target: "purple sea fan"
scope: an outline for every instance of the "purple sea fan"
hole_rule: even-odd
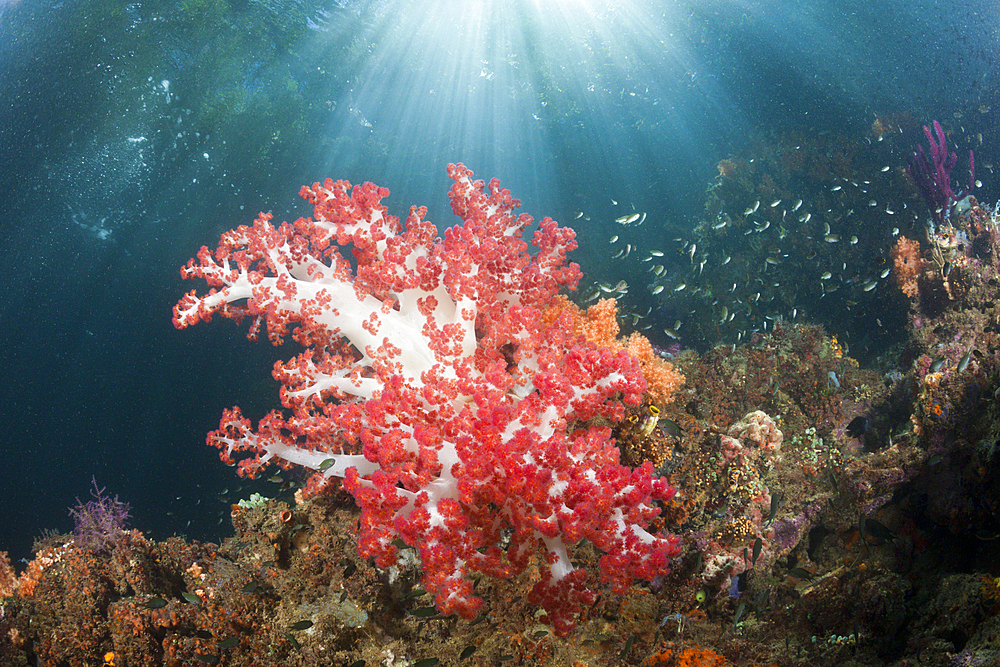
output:
[[[969,165],[970,173],[968,187],[959,194],[955,194],[951,186],[951,172],[957,162],[957,155],[953,152],[949,154],[946,141],[946,136],[939,122],[933,121],[934,134],[926,125],[923,129],[929,143],[930,151],[929,159],[922,146],[918,144],[917,151],[908,160],[907,173],[913,181],[922,197],[932,213],[934,220],[940,224],[949,215],[954,205],[972,191],[975,185],[974,155],[972,150],[969,151]],[[936,133],[938,141],[934,141]]]
[[[127,521],[130,517],[130,507],[128,503],[120,502],[117,495],[113,499],[104,495],[105,488],[97,488],[96,479],[92,478],[93,490],[90,491],[93,500],[83,503],[77,498],[77,507],[69,509],[69,514],[74,520],[74,535],[77,543],[84,547],[100,552],[110,550],[111,546],[125,529]]]

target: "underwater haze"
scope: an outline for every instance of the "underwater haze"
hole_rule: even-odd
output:
[[[179,270],[204,245],[215,247],[220,233],[270,211],[280,221],[310,214],[298,188],[329,177],[386,186],[390,212],[403,218],[411,205],[424,205],[439,231],[458,222],[449,208],[446,164],[462,162],[486,180],[496,176],[537,220],[547,215],[577,230],[579,247],[572,256],[585,273],[577,298],[618,297],[624,330],[642,330],[658,347],[740,343],[778,319],[818,323],[849,345],[852,356],[873,362],[899,341],[907,302],[890,288],[882,265],[895,236],[923,223],[929,214],[902,173],[927,124],[940,120],[958,157],[954,178],[965,184],[969,149],[975,150],[977,198],[996,201],[1000,56],[996,0],[957,3],[901,0],[744,1],[465,0],[461,2],[188,0],[165,2],[0,0],[0,184],[3,362],[0,504],[0,550],[24,559],[41,531],[72,531],[68,509],[87,497],[93,481],[130,504],[134,524],[154,539],[176,534],[213,542],[230,533],[230,505],[255,492],[289,495],[299,480],[290,472],[248,483],[224,465],[204,440],[225,408],[237,404],[255,421],[272,407],[276,384],[268,375],[273,362],[288,355],[222,320],[181,333],[171,325],[171,308],[192,285],[181,280]],[[754,187],[738,188],[741,173]]]

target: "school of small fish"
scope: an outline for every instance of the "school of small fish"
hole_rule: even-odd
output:
[[[629,277],[616,283],[598,282],[583,292],[584,305],[604,296],[618,299],[622,321],[643,332],[656,327],[670,339],[734,336],[737,343],[781,320],[796,320],[816,307],[817,301],[844,289],[834,299],[837,308],[864,309],[860,302],[886,284],[892,270],[888,250],[901,230],[889,222],[911,226],[923,224],[920,206],[908,206],[906,191],[896,187],[892,179],[903,169],[884,164],[866,181],[838,177],[799,196],[776,196],[744,203],[736,212],[720,211],[714,219],[703,221],[691,233],[679,235],[655,216],[631,204],[631,211],[611,218],[621,229],[609,236],[608,244],[615,247],[611,259],[637,262],[615,272]],[[634,290],[641,284],[655,301],[655,313],[647,298]],[[580,210],[576,219],[590,217]],[[661,321],[669,312],[670,322]]]

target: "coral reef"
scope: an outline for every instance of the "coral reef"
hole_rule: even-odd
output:
[[[613,431],[627,460],[651,460],[679,491],[651,526],[683,535],[683,551],[667,576],[616,591],[602,584],[594,568],[602,553],[582,542],[573,557],[599,595],[564,639],[539,614],[527,595],[540,579],[543,565],[534,554],[523,572],[506,579],[480,578],[475,590],[487,603],[475,620],[440,615],[420,583],[422,562],[417,551],[400,542],[397,560],[383,568],[357,552],[359,508],[338,486],[294,506],[271,499],[231,507],[235,536],[217,545],[148,540],[136,531],[125,531],[103,552],[66,540],[44,547],[17,580],[5,560],[0,565],[3,616],[0,620],[0,662],[11,665],[101,664],[107,655],[125,665],[260,664],[262,658],[288,665],[415,663],[484,665],[512,661],[535,665],[679,665],[840,664],[856,657],[873,664],[894,664],[905,658],[946,665],[953,654],[981,660],[1000,594],[989,564],[995,562],[1000,462],[998,438],[969,412],[956,412],[954,427],[940,421],[916,435],[905,408],[916,405],[917,393],[899,397],[910,378],[888,381],[859,367],[818,327],[783,326],[745,346],[722,346],[700,358],[685,352],[677,362],[689,380],[668,406],[647,401],[633,408]],[[873,434],[847,435],[846,424],[860,414],[871,414]],[[961,560],[972,573],[947,573],[948,566]],[[877,414],[902,415],[887,422]]]
[[[564,327],[566,338],[640,358],[647,389],[612,413],[593,411],[568,418],[566,428],[601,431],[621,454],[620,464],[593,475],[625,475],[636,466],[678,492],[650,499],[645,529],[652,535],[677,535],[668,567],[635,580],[601,577],[608,546],[569,530],[565,549],[579,589],[593,592],[567,625],[540,609],[532,592],[548,578],[554,559],[543,549],[524,549],[522,565],[503,577],[470,573],[468,582],[482,605],[466,616],[444,614],[423,582],[434,553],[392,535],[392,559],[365,551],[363,513],[346,482],[331,480],[312,498],[303,493],[231,506],[234,534],[216,546],[173,538],[157,543],[135,530],[110,530],[102,544],[67,537],[47,540],[20,573],[0,554],[0,664],[7,665],[405,665],[635,665],[671,667],[705,665],[996,665],[1000,618],[1000,327],[1000,216],[968,196],[932,228],[895,240],[896,288],[885,291],[901,304],[902,341],[872,367],[846,347],[847,336],[784,318],[752,315],[766,324],[727,344],[675,351],[667,364],[643,338],[622,335],[623,317],[611,299],[583,309],[559,296],[538,313],[542,331]],[[786,197],[786,185],[767,169],[736,158],[721,165],[719,194]],[[815,146],[801,155],[787,147],[767,154],[800,176],[846,173],[863,149],[824,159]],[[872,128],[874,143],[891,142],[893,122],[885,118]],[[516,350],[499,351],[496,367],[513,365]],[[844,278],[844,287],[864,294],[861,281]],[[744,296],[741,304],[760,309],[765,301]],[[782,225],[779,205],[763,213]],[[499,547],[509,544],[510,530],[497,532]]]

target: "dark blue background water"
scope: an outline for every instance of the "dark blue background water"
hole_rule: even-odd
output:
[[[66,508],[86,497],[92,477],[132,505],[134,524],[157,539],[176,533],[215,541],[227,533],[229,504],[257,489],[274,494],[277,484],[241,482],[203,442],[224,408],[238,403],[255,419],[277,402],[269,369],[278,352],[264,343],[250,344],[232,323],[218,321],[179,333],[170,324],[170,309],[184,291],[197,287],[179,280],[178,267],[221,233],[266,209],[287,220],[308,212],[296,195],[299,186],[328,176],[390,187],[390,211],[403,216],[411,204],[426,204],[439,227],[452,224],[444,165],[462,160],[485,179],[497,175],[534,216],[551,215],[581,232],[576,257],[590,280],[618,281],[607,246],[619,200],[649,214],[644,232],[653,244],[670,229],[694,227],[720,158],[746,154],[754,139],[791,131],[864,134],[876,115],[909,112],[919,123],[963,117],[966,133],[985,135],[976,157],[985,164],[996,152],[998,45],[995,1],[947,2],[858,1],[784,2],[519,1],[411,2],[269,2],[239,1],[135,2],[0,0],[0,247],[3,264],[0,315],[2,334],[0,549],[23,558],[41,529],[71,530]],[[997,198],[990,174],[981,169],[986,201]]]

